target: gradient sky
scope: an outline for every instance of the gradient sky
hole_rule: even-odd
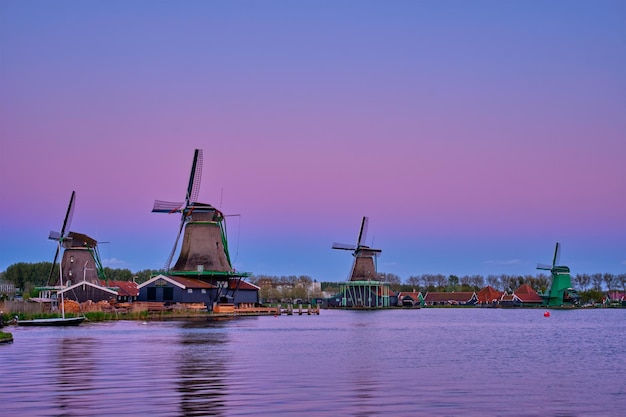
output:
[[[78,195],[71,229],[101,241],[100,250],[105,266],[135,270],[161,268],[174,244],[179,216],[150,213],[154,199],[183,200],[195,147],[204,150],[204,167],[199,200],[241,217],[227,218],[232,259],[238,270],[271,275],[308,275],[318,280],[345,280],[353,260],[348,252],[330,250],[333,242],[355,243],[362,215],[370,217],[367,243],[383,249],[377,269],[406,278],[424,273],[467,274],[535,274],[537,262],[550,263],[556,241],[562,244],[561,261],[575,273],[626,273],[626,2],[605,0],[495,1],[58,1],[0,0],[0,271],[17,262],[52,261],[55,243],[46,239],[50,230],[59,230],[73,189]]]

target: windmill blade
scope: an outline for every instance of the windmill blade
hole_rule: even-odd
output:
[[[332,249],[347,250],[354,250],[357,248],[353,245],[340,243],[333,243],[332,248]]]
[[[185,223],[185,216],[183,215],[180,226],[179,231],[176,238],[175,243],[169,256],[164,266],[164,270],[167,271],[171,270],[170,269],[170,265],[176,251],[180,237],[181,236],[183,227]]]
[[[539,263],[537,265],[537,269],[546,270],[551,270],[552,268],[552,266],[550,265]]]
[[[71,221],[73,216],[74,205],[75,199],[75,191],[72,191],[72,193],[66,214],[64,220],[62,227],[60,232],[61,238],[65,236],[65,231],[70,228]]]
[[[201,149],[196,149],[194,153],[194,158],[191,171],[187,192],[186,199],[186,204],[188,205],[191,203],[196,202],[198,196],[200,185],[202,173],[202,168],[203,158]]]
[[[60,232],[51,231],[49,235],[49,239],[57,241],[56,249],[48,279],[47,283],[49,284],[52,277],[55,265],[59,256],[60,250],[60,244],[62,239],[64,238],[66,229],[69,229],[72,221],[74,207],[75,197],[75,191],[72,191],[71,197],[68,206]]]
[[[553,260],[553,266],[555,266],[559,264],[560,260],[560,244],[557,242],[556,244],[554,257]]]
[[[60,244],[57,244],[56,247],[55,255],[52,263],[48,278],[47,283],[49,286],[53,275],[54,270],[58,257],[60,250]]]
[[[366,240],[367,229],[368,225],[368,219],[367,217],[363,217],[361,226],[357,242],[357,247],[361,246],[361,242]]]
[[[185,204],[184,202],[172,202],[159,200],[155,200],[153,207],[152,212],[171,213],[177,212],[181,212]]]

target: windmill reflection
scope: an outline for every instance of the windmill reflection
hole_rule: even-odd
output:
[[[182,346],[178,380],[179,384],[178,390],[181,396],[180,401],[181,413],[186,416],[224,416],[226,411],[226,396],[228,389],[226,376],[228,372],[227,364],[230,359],[226,345],[228,341],[228,335],[224,330],[224,321],[203,321],[201,322],[186,322],[182,325],[186,330],[180,341]]]

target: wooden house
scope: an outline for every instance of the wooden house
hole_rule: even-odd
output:
[[[161,302],[165,304],[182,303],[204,303],[210,309],[212,309],[213,303],[218,301],[216,300],[218,287],[198,279],[160,274],[143,283],[138,285],[138,301],[156,302]]]
[[[477,303],[481,305],[486,306],[493,305],[491,306],[497,305],[500,301],[502,296],[506,294],[506,292],[500,291],[490,286],[486,286],[477,293]]]
[[[523,306],[540,306],[544,304],[543,300],[535,290],[527,284],[524,284],[519,287],[513,293],[515,299],[519,300],[519,303]]]
[[[136,282],[132,281],[106,280],[100,280],[100,285],[116,291],[117,293],[116,302],[131,302],[136,301],[139,293],[138,289],[138,285]]]
[[[475,305],[477,302],[477,296],[475,292],[428,292],[424,299],[424,305]]]
[[[116,300],[118,294],[115,290],[91,281],[81,281],[79,282],[64,288],[56,293],[58,299],[62,293],[65,300],[72,300],[81,303],[88,301],[96,302]]]
[[[397,296],[398,299],[397,304],[398,306],[409,307],[418,307],[424,305],[424,297],[421,292],[399,292]]]

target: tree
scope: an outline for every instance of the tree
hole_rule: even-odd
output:
[[[15,288],[19,288],[24,291],[28,291],[35,286],[43,286],[48,285],[48,279],[50,275],[50,271],[52,268],[53,282],[58,273],[58,266],[52,267],[52,263],[48,262],[33,263],[35,264],[25,263],[17,263],[8,267],[4,274],[4,279],[14,284]]]
[[[595,273],[591,275],[591,279],[593,284],[592,289],[597,291],[601,291],[602,289],[603,275],[600,273]]]
[[[446,290],[450,292],[453,292],[458,290],[459,279],[458,277],[454,275],[450,275],[448,278],[447,286]]]
[[[498,276],[494,275],[490,275],[487,277],[487,281],[489,285],[495,289],[499,290],[502,288],[500,283],[500,279]]]
[[[421,288],[421,283],[422,281],[420,276],[410,276],[407,280],[407,284],[413,287],[414,289],[419,291],[420,286]]]
[[[480,275],[473,275],[471,278],[471,282],[474,287],[475,290],[479,290],[485,287],[485,282],[484,278]]]
[[[436,283],[439,291],[443,291],[445,288],[447,283],[447,279],[444,275],[440,274],[436,274],[435,277]]]
[[[576,274],[573,278],[574,281],[578,288],[582,291],[586,290],[589,285],[591,281],[591,276],[588,274]]]
[[[614,275],[609,273],[605,273],[604,275],[603,273],[603,279],[605,283],[607,288],[609,291],[613,289],[613,285],[615,282],[615,277]]]
[[[382,282],[386,282],[392,284],[400,284],[401,280],[399,276],[395,274],[391,273],[379,273],[378,275],[378,279]]]

